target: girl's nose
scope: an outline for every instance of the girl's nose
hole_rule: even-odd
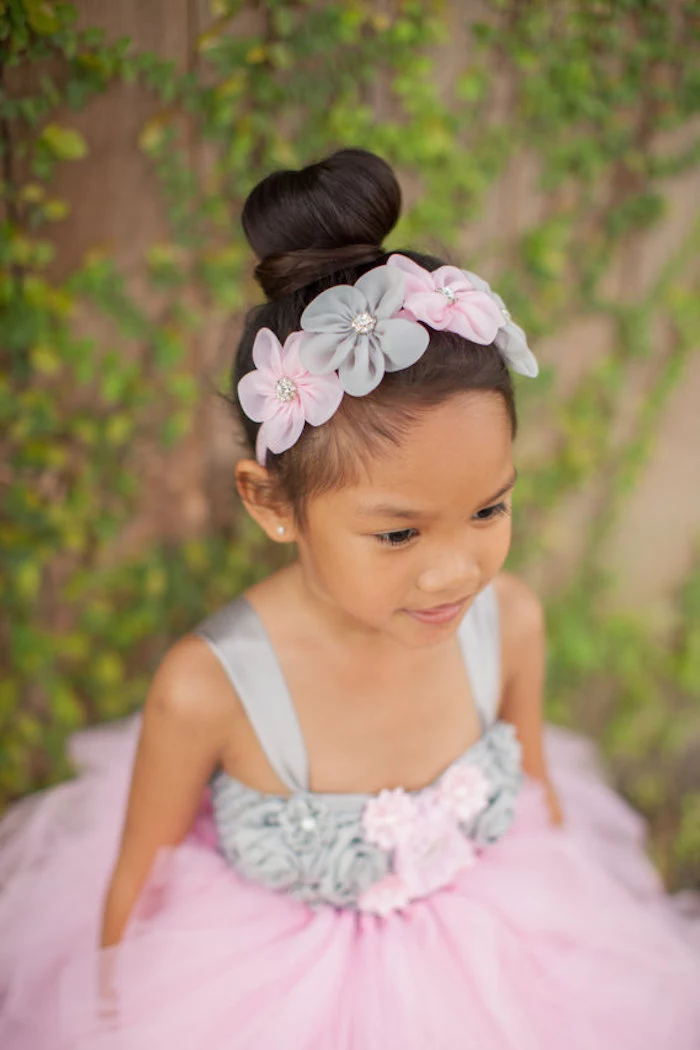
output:
[[[479,577],[478,566],[475,560],[462,553],[456,552],[443,558],[422,571],[418,579],[418,590],[428,594],[445,594],[456,599],[469,594],[476,585]]]

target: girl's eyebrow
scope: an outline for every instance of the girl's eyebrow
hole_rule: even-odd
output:
[[[421,512],[413,509],[397,507],[389,504],[379,504],[358,508],[357,513],[363,517],[389,517],[402,520],[415,519],[424,516]],[[519,473],[514,469],[512,476],[506,484],[495,494],[481,504],[480,506],[486,506],[495,502],[508,492],[515,484]]]
[[[514,468],[513,473],[507,484],[503,487],[494,495],[487,500],[482,506],[485,506],[496,501],[514,487],[518,477],[518,471]]]

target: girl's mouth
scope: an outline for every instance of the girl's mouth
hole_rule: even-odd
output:
[[[465,598],[457,602],[435,606],[431,608],[422,610],[410,609],[405,610],[409,615],[423,623],[434,625],[442,625],[450,622],[457,618],[463,610],[468,600],[469,599]]]

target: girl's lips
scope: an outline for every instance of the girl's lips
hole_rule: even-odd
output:
[[[406,612],[413,617],[423,623],[434,625],[439,625],[447,623],[456,618],[462,611],[468,599],[464,599],[458,602],[436,606],[430,609],[422,610],[407,609]]]

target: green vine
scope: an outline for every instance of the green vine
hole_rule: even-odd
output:
[[[665,217],[665,183],[700,165],[700,140],[692,132],[700,103],[700,5],[630,0],[563,0],[555,4],[490,0],[483,20],[462,24],[461,6],[393,0],[379,11],[366,0],[272,0],[264,4],[217,0],[184,73],[157,54],[137,51],[129,38],[110,42],[99,28],[78,29],[72,5],[41,0],[0,1],[0,485],[0,572],[5,618],[0,635],[6,662],[0,681],[0,798],[9,799],[66,775],[65,737],[79,726],[136,709],[163,649],[201,616],[264,572],[271,553],[243,522],[230,496],[207,534],[148,543],[138,554],[115,553],[120,536],[140,505],[139,450],[175,455],[211,394],[190,351],[206,324],[240,312],[255,296],[237,216],[246,191],[270,168],[299,165],[340,145],[361,144],[387,157],[415,188],[393,242],[450,254],[493,278],[533,339],[558,332],[573,318],[601,318],[614,328],[613,347],[553,409],[550,396],[556,368],[521,391],[524,421],[547,418],[553,444],[520,482],[513,566],[524,569],[548,555],[548,527],[567,496],[593,485],[598,506],[574,580],[550,594],[550,716],[590,730],[604,740],[618,784],[653,821],[655,854],[671,885],[695,883],[700,865],[700,784],[694,759],[700,747],[700,563],[678,596],[678,629],[662,644],[641,618],[604,612],[609,582],[600,568],[603,545],[650,455],[660,415],[696,344],[700,296],[688,262],[698,250],[699,230],[690,224],[685,243],[645,295],[611,296],[606,281],[612,259],[633,246]],[[151,95],[156,109],[137,142],[158,179],[169,232],[146,252],[147,297],[138,296],[112,258],[96,246],[66,277],[55,249],[71,222],[70,205],[52,188],[58,167],[83,163],[91,148],[70,117],[125,83]],[[465,234],[491,204],[492,188],[528,156],[536,163],[539,192],[547,199],[539,221],[512,238],[507,223],[475,260]],[[614,438],[622,395],[632,375],[647,392],[630,432]],[[450,77],[439,76],[443,55],[461,33],[465,56]],[[86,336],[85,316],[99,320],[100,338]],[[660,349],[649,336],[661,326],[670,335]]]

